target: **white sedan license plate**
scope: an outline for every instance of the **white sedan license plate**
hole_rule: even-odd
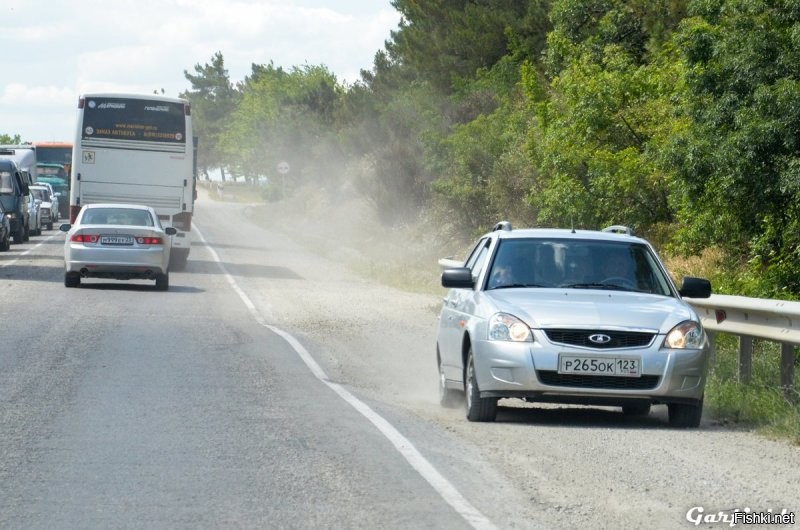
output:
[[[101,236],[100,243],[104,245],[133,245],[133,238],[130,236]]]
[[[641,377],[640,358],[599,357],[568,355],[559,355],[559,356],[559,364],[558,373],[563,374],[586,375],[604,375],[628,377]]]

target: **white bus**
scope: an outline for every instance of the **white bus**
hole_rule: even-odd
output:
[[[186,264],[191,244],[190,235],[194,201],[196,196],[194,139],[192,135],[191,108],[187,100],[156,95],[113,93],[94,93],[81,95],[78,104],[77,132],[73,146],[70,199],[70,222],[73,223],[81,207],[86,204],[111,202],[144,204],[154,208],[164,226],[174,226],[178,233],[172,237],[171,265],[178,270]]]

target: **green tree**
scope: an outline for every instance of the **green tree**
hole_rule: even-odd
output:
[[[266,65],[253,65],[252,72],[241,85],[241,97],[223,132],[219,146],[236,174],[248,177],[267,175],[282,161],[287,161],[292,169],[292,182],[296,183],[312,174],[330,175],[332,136],[332,125],[340,101],[342,88],[332,73],[325,66],[312,66],[294,67],[288,71],[270,64]],[[325,171],[312,171],[324,167]]]
[[[20,134],[11,135],[5,134],[0,134],[0,144],[13,145],[19,144],[22,142]]]
[[[475,80],[464,86],[460,94],[450,98],[451,105],[455,108],[451,125],[438,140],[438,144],[428,151],[427,159],[435,178],[432,189],[436,206],[443,218],[448,218],[471,233],[482,231],[503,218],[517,224],[531,225],[536,223],[536,211],[525,200],[535,180],[536,171],[526,151],[526,141],[531,120],[528,110],[528,103],[519,84],[519,67],[515,56],[507,55],[490,69],[478,71]],[[463,117],[470,112],[475,114],[467,119]]]
[[[230,164],[225,160],[219,144],[222,132],[238,102],[240,95],[231,82],[227,71],[224,66],[224,59],[221,52],[216,52],[209,63],[194,66],[194,75],[184,70],[184,75],[193,87],[180,95],[191,102],[192,107],[194,134],[198,139],[198,169],[201,174],[207,174],[209,168],[221,168],[223,181],[225,177],[224,168]]]
[[[412,0],[395,0],[391,3],[402,15],[400,26],[386,46],[390,53],[399,63],[415,72],[420,78],[432,84],[435,89],[447,93],[464,82],[471,80],[479,69],[490,68],[508,53],[512,40],[518,46],[524,46],[530,55],[538,54],[543,48],[545,34],[550,25],[546,15],[549,2],[524,0],[427,0],[423,2]]]
[[[537,126],[531,128],[529,148],[540,175],[529,196],[530,203],[538,212],[540,222],[551,225],[596,228],[610,224],[626,224],[645,234],[655,227],[673,222],[674,211],[670,201],[671,174],[660,163],[660,144],[674,125],[674,100],[682,87],[674,82],[683,73],[670,42],[658,41],[669,35],[664,26],[675,23],[674,18],[662,16],[677,8],[663,4],[650,5],[612,0],[561,0],[553,4],[554,29],[549,35],[546,61],[548,77],[532,67],[525,69],[523,76],[528,96],[537,119]]]
[[[684,111],[692,125],[673,138],[668,153],[682,187],[680,218],[686,228],[681,233],[683,243],[689,250],[712,244],[724,246],[734,256],[749,257],[755,292],[766,295],[785,292],[800,293],[800,268],[796,267],[797,249],[800,245],[800,223],[797,216],[800,204],[800,70],[798,60],[800,37],[800,11],[794,1],[719,0],[692,3],[677,40],[688,68],[686,79],[689,92]]]

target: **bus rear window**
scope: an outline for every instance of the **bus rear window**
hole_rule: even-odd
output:
[[[140,99],[101,97],[88,97],[83,112],[83,120],[82,139],[105,139],[177,143],[185,144],[186,140],[186,120],[184,104],[178,103]]]

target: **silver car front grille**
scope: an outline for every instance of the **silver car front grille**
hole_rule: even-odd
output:
[[[655,333],[639,332],[633,332],[610,330],[545,329],[544,331],[548,338],[551,342],[584,347],[602,349],[645,347],[649,346],[655,337]],[[604,342],[597,342],[592,340],[592,337],[597,337],[602,336],[609,338]]]

